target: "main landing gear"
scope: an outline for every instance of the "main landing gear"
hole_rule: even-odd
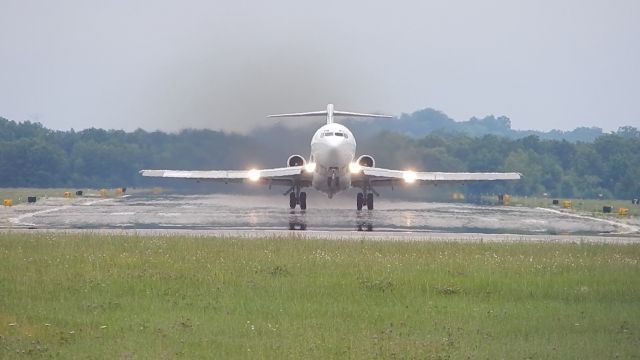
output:
[[[369,183],[362,184],[362,192],[358,192],[356,200],[357,210],[361,210],[366,205],[368,210],[374,210],[374,195],[379,196],[379,194],[375,190]]]
[[[357,210],[362,210],[363,206],[366,204],[368,210],[373,210],[374,208],[374,202],[373,193],[367,193],[366,191],[363,193],[358,193],[357,196]]]
[[[298,204],[300,205],[300,209],[302,210],[306,210],[307,206],[306,199],[307,195],[306,192],[300,192],[300,187],[298,186],[294,186],[289,193],[290,198],[290,202],[289,204],[291,209],[295,209]]]

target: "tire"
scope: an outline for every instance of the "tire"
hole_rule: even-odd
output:
[[[301,192],[300,195],[300,209],[302,210],[306,210],[307,206],[306,201],[306,192]]]
[[[368,210],[373,210],[374,206],[374,200],[373,195],[374,194],[370,193],[366,195],[368,196],[367,197],[366,202]]]
[[[295,193],[291,192],[290,195],[290,207],[291,209],[295,209],[297,204],[297,201]]]
[[[363,193],[358,193],[357,196],[357,210],[362,210],[363,205],[364,201],[364,197]]]

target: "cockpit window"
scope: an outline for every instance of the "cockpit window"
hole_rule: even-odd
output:
[[[347,133],[339,132],[330,132],[326,131],[322,133],[320,133],[320,137],[322,138],[332,136],[337,136],[341,137],[348,138],[348,134]]]

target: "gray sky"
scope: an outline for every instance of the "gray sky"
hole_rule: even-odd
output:
[[[510,116],[514,128],[543,130],[595,126],[611,131],[622,125],[640,126],[640,0],[432,1],[223,1],[203,0],[181,1],[0,0],[0,115],[15,121],[32,120],[56,129],[99,127],[132,130],[136,128],[171,130],[192,127],[241,131],[271,121],[264,118],[268,113],[321,110],[331,101],[342,110],[383,112],[396,115],[428,107],[439,109],[458,121],[492,114]]]

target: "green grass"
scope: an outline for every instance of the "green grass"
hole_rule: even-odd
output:
[[[7,199],[11,199],[14,205],[26,203],[29,196],[36,196],[38,200],[45,197],[52,197],[63,198],[65,192],[70,192],[75,196],[76,190],[83,190],[85,196],[100,196],[100,189],[64,188],[0,188],[0,205],[2,205],[2,200]],[[147,189],[127,189],[127,194],[146,192],[151,192]],[[109,188],[106,196],[113,197],[117,195],[115,189]]]
[[[111,358],[115,359],[232,358],[372,358],[471,359],[522,358],[595,359],[640,357],[640,245],[527,244],[475,244],[305,240],[292,237],[257,239],[72,235],[47,234],[33,235],[0,233],[0,358]]]

